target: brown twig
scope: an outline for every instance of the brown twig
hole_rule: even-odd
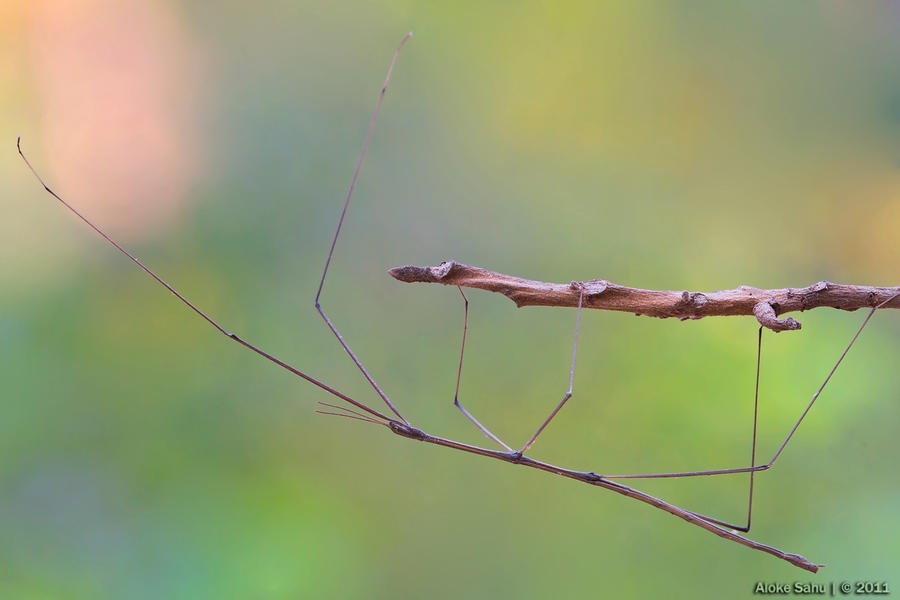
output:
[[[620,311],[661,318],[673,317],[685,320],[714,316],[754,315],[763,326],[776,332],[801,329],[800,323],[791,318],[779,319],[777,315],[821,307],[852,311],[862,308],[871,308],[887,301],[884,308],[900,308],[900,298],[895,297],[900,291],[900,287],[880,287],[836,284],[823,281],[807,287],[764,290],[746,286],[731,290],[704,292],[647,290],[622,286],[603,280],[584,281],[583,307],[596,309]],[[435,283],[480,289],[500,293],[511,299],[518,307],[533,306],[578,307],[581,285],[549,283],[524,279],[449,261],[433,267],[404,266],[390,269],[389,274],[398,280],[409,283]]]

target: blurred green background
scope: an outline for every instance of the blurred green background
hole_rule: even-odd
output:
[[[312,300],[338,214],[392,50],[406,30],[416,33],[400,58],[322,298],[327,311],[388,394],[414,423],[436,434],[486,446],[488,442],[451,406],[462,317],[460,297],[453,288],[397,284],[384,273],[391,266],[455,260],[525,277],[562,282],[600,277],[635,287],[696,290],[807,285],[820,280],[896,286],[900,240],[900,10],[890,2],[475,3],[373,2],[347,3],[76,0],[66,3],[5,0],[0,12],[0,327],[0,595],[6,598],[220,598],[749,597],[755,582],[885,580],[900,588],[898,317],[890,311],[877,315],[775,467],[758,478],[753,538],[829,565],[816,576],[719,538],[642,504],[568,480],[396,438],[382,428],[312,413],[329,396],[222,338],[44,194],[15,154],[15,135],[51,185],[229,329],[361,400],[379,404],[313,310]],[[591,311],[583,319],[574,398],[532,450],[533,457],[598,472],[650,472],[742,466],[749,454],[756,328],[752,317],[681,323]],[[506,298],[474,291],[461,400],[509,443],[522,444],[566,388],[574,310],[515,309]],[[803,331],[764,337],[759,454],[767,461],[865,315],[822,310],[800,315]],[[637,484],[685,507],[739,521],[744,512],[746,477]]]

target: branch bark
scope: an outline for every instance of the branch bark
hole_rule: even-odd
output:
[[[534,306],[577,307],[581,286],[585,289],[583,304],[585,308],[629,312],[639,315],[686,320],[699,319],[703,317],[753,315],[765,327],[777,332],[801,329],[801,324],[792,318],[777,318],[782,314],[825,307],[849,311],[874,307],[884,302],[884,308],[900,308],[900,287],[880,287],[836,284],[824,281],[802,288],[762,289],[744,286],[731,290],[704,292],[647,290],[622,286],[603,280],[557,284],[524,279],[449,261],[433,267],[404,266],[390,269],[389,274],[399,281],[410,283],[435,283],[480,289],[504,294],[519,307]]]

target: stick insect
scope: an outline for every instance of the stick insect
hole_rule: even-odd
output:
[[[573,395],[579,332],[582,312],[589,293],[588,284],[573,281],[571,289],[578,293],[568,386],[561,399],[538,425],[531,436],[520,444],[509,444],[496,435],[463,406],[459,394],[469,321],[469,300],[461,286],[457,286],[463,303],[462,335],[452,404],[484,435],[501,449],[492,450],[427,434],[412,424],[378,384],[326,313],[321,298],[333,257],[394,68],[401,50],[413,34],[409,33],[404,36],[395,50],[377,100],[329,248],[313,303],[322,320],[383,405],[377,408],[349,396],[264,350],[227,329],[188,299],[107,234],[91,220],[51,189],[25,155],[21,147],[21,139],[17,140],[17,149],[24,162],[45,190],[86,225],[221,334],[281,368],[325,391],[337,400],[319,403],[318,413],[383,426],[399,436],[557,474],[618,493],[651,505],[724,538],[773,555],[814,573],[820,566],[799,555],[785,552],[738,535],[751,529],[754,478],[757,473],[772,468],[830,380],[877,310],[900,296],[899,292],[871,306],[868,314],[809,403],[768,462],[757,463],[757,433],[760,371],[763,327],[759,328],[756,340],[756,382],[753,401],[752,433],[749,465],[723,469],[662,473],[608,475],[559,467],[534,459],[527,455]],[[722,475],[748,474],[746,521],[732,523],[679,507],[622,484],[618,480],[678,478]]]

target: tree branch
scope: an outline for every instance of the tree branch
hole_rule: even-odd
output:
[[[852,311],[862,308],[872,308],[886,301],[885,308],[900,308],[900,287],[880,287],[836,284],[825,281],[803,288],[791,288],[767,290],[744,286],[731,290],[704,292],[646,290],[622,286],[603,280],[585,281],[583,307],[628,312],[641,315],[663,318],[673,317],[684,320],[715,316],[754,315],[763,326],[775,331],[801,329],[800,323],[791,318],[779,319],[778,315],[821,307]],[[511,299],[518,307],[535,306],[577,307],[581,283],[559,284],[528,280],[449,261],[433,267],[404,266],[390,269],[389,274],[398,280],[409,283],[436,283],[480,289],[500,293]]]
[[[432,436],[414,427],[392,421],[387,425],[395,434],[411,439],[446,447],[556,474],[592,485],[598,486],[648,504],[685,520],[714,534],[753,549],[765,552],[815,574],[822,565],[818,565],[799,555],[785,552],[742,536],[732,530],[720,527],[702,518],[695,513],[680,508],[655,497],[635,489],[604,478],[593,472],[576,471],[556,466],[529,458],[517,452],[505,452],[486,449],[443,438]]]

